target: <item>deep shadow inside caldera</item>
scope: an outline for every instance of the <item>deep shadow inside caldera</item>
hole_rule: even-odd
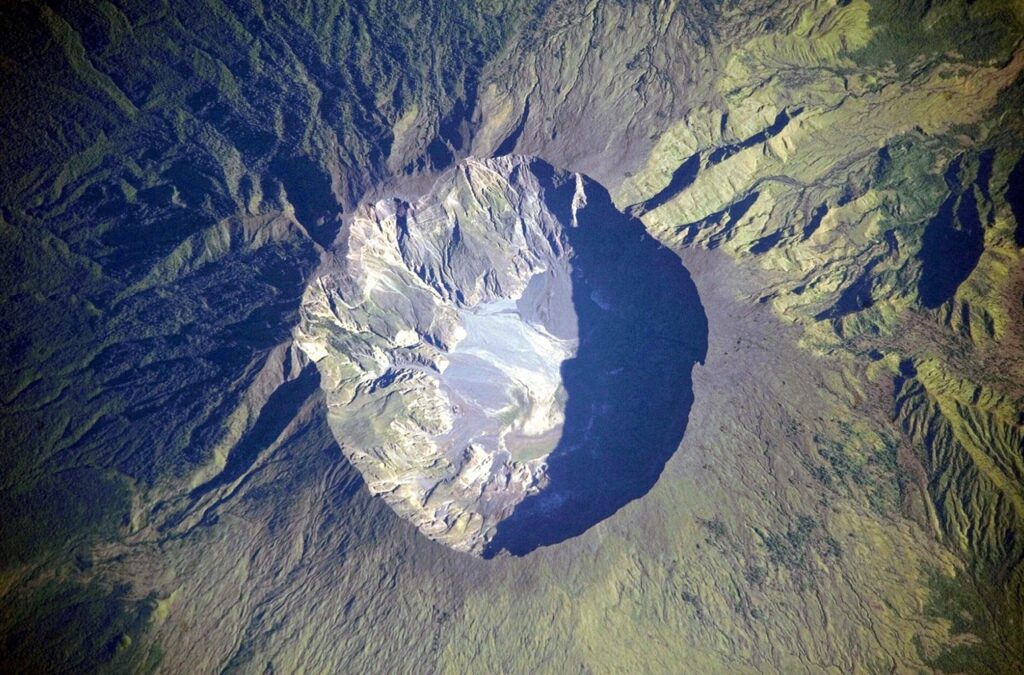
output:
[[[604,187],[587,179],[587,205],[576,212],[577,227],[566,226],[565,232],[572,249],[572,301],[577,317],[580,343],[575,357],[563,362],[560,373],[567,396],[562,437],[548,459],[548,486],[521,502],[509,517],[500,522],[484,556],[490,558],[505,550],[518,557],[578,535],[651,490],[683,438],[693,401],[692,368],[703,361],[707,352],[708,324],[694,283],[678,256],[651,237],[640,222],[617,211]],[[562,223],[571,223],[575,184],[544,162],[535,161],[530,168],[540,179],[548,206]]]

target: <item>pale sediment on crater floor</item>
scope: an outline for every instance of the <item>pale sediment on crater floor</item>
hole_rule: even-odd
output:
[[[297,342],[319,366],[333,431],[347,457],[360,470],[369,488],[428,536],[459,550],[489,556],[499,549],[519,554],[575,536],[650,489],[683,433],[690,403],[689,372],[706,339],[702,309],[679,258],[658,245],[638,222],[615,210],[606,190],[581,176],[559,172],[543,162],[520,157],[466,161],[440,178],[429,194],[413,203],[384,201],[355,212],[337,265],[322,270],[305,295]]]
[[[440,178],[432,193],[412,204],[392,200],[364,207],[354,215],[340,266],[321,275],[307,292],[297,341],[319,365],[328,399],[331,426],[346,455],[363,473],[369,488],[428,535],[460,550],[480,552],[495,524],[545,482],[545,459],[559,440],[566,399],[559,372],[562,362],[574,355],[578,341],[571,295],[569,252],[560,223],[543,202],[541,190],[526,160],[507,158],[483,162],[471,160]]]

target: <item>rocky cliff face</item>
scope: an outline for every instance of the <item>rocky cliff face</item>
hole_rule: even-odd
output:
[[[305,295],[297,343],[318,366],[327,399],[329,422],[344,452],[362,474],[371,492],[379,495],[427,535],[462,551],[482,552],[497,523],[510,514],[517,504],[546,484],[545,460],[561,435],[566,394],[561,381],[560,365],[576,353],[579,338],[571,296],[571,248],[562,230],[575,224],[558,220],[546,203],[539,182],[523,159],[505,158],[491,161],[468,160],[438,180],[428,195],[414,202],[387,201],[359,208],[342,237],[336,271],[319,274]],[[561,176],[579,184],[572,209],[586,201],[581,177]]]
[[[560,172],[540,160],[508,156],[490,160],[467,159],[439,178],[426,195],[414,201],[388,200],[357,209],[336,246],[336,255],[319,270],[305,295],[295,342],[319,369],[331,427],[344,453],[366,480],[367,487],[428,536],[458,550],[483,555],[504,520],[516,513],[517,535],[503,536],[497,544],[520,552],[576,534],[648,489],[677,443],[654,440],[680,436],[686,423],[689,367],[705,351],[704,319],[679,259],[655,243],[637,222],[615,211],[601,187],[580,175]],[[660,404],[666,414],[652,425],[636,418],[658,412]],[[621,398],[643,400],[643,412]],[[625,428],[609,434],[612,423]],[[628,437],[628,453],[619,446]]]

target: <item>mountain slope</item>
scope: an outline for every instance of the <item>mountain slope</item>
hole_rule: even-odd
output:
[[[13,670],[69,668],[200,670],[785,671],[920,670],[1018,672],[1021,667],[1022,340],[1022,10],[1013,2],[659,3],[422,3],[379,1],[269,4],[212,0],[200,3],[7,3],[3,9],[0,216],[4,301],[0,558],[5,663]],[[514,152],[593,177],[690,270],[708,320],[708,354],[693,376],[693,403],[683,440],[651,490],[579,536],[523,556],[476,560],[429,542],[368,494],[329,431],[317,371],[292,341],[302,296],[359,204],[380,199],[415,200],[458,159]]]

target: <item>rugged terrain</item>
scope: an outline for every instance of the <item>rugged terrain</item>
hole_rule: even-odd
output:
[[[340,244],[336,271],[319,270],[304,299],[296,343],[318,367],[335,437],[374,495],[378,494],[425,534],[458,550],[481,553],[496,524],[547,482],[544,462],[564,428],[566,391],[559,372],[563,363],[577,354],[580,334],[571,298],[571,248],[527,163],[505,159],[494,162],[467,161],[442,179],[427,196],[411,204],[398,200],[371,205],[355,213]]]
[[[414,202],[384,201],[356,210],[336,246],[336,254],[318,269],[305,295],[295,341],[320,372],[332,433],[369,488],[428,536],[461,551],[486,554],[502,546],[521,553],[577,535],[649,489],[682,438],[692,397],[689,369],[706,353],[706,319],[681,260],[649,237],[642,224],[614,210],[606,190],[581,175],[558,172],[544,161],[507,156],[491,160],[467,159],[442,176],[425,197]]]
[[[888,671],[1019,672],[1024,668],[1024,364],[1024,79],[1024,10],[1013,2],[603,3],[221,2],[4,4],[0,227],[4,301],[0,550],[3,661],[7,670],[319,671],[864,672]],[[511,155],[536,157],[560,171],[583,173],[690,272],[706,319],[706,347],[685,357],[692,384],[684,435],[641,489],[568,539],[481,560],[430,541],[369,493],[328,426],[344,437],[330,381],[302,346],[303,299],[335,266],[350,234],[377,204],[416,203],[461,160]]]

